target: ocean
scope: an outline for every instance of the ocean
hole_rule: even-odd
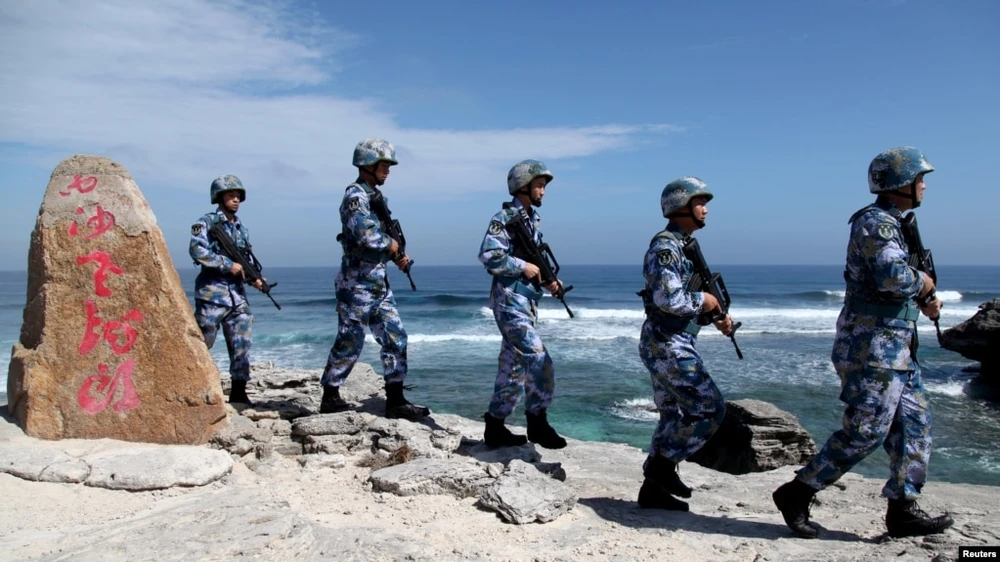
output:
[[[733,301],[731,316],[744,324],[736,336],[746,359],[738,360],[731,342],[711,327],[702,330],[698,345],[707,367],[728,400],[752,398],[767,401],[797,416],[820,445],[839,426],[844,406],[838,401],[839,381],[828,357],[843,296],[842,266],[719,266]],[[565,298],[577,317],[571,319],[556,298],[541,299],[539,329],[556,367],[556,395],[548,417],[558,431],[574,438],[625,443],[646,449],[656,421],[649,376],[638,356],[638,337],[644,316],[637,292],[643,286],[640,266],[577,266],[564,265],[560,278],[574,287]],[[419,290],[411,291],[405,276],[390,266],[390,277],[409,342],[409,384],[417,385],[407,396],[435,411],[480,419],[491,395],[501,338],[488,307],[490,276],[479,266],[414,266],[411,273]],[[937,345],[933,324],[922,317],[917,326],[921,337],[919,353],[934,418],[931,480],[1000,486],[1000,404],[975,397],[973,375],[963,370],[974,363]],[[255,317],[252,362],[297,369],[322,369],[335,336],[337,320],[333,283],[337,267],[323,268],[269,268],[264,271],[270,281],[279,283],[271,293],[283,307],[279,312],[263,294],[249,291]],[[980,303],[1000,296],[1000,266],[939,266],[939,296],[943,301],[942,330],[973,316]],[[26,284],[26,272],[0,272],[0,344],[10,349],[19,336]],[[886,455],[880,449],[854,469],[867,476],[885,478],[888,472]],[[361,359],[381,370],[377,345],[369,334]],[[222,336],[211,352],[223,373],[229,368]],[[179,271],[190,298],[197,270],[184,263]],[[523,427],[523,404],[508,421]]]

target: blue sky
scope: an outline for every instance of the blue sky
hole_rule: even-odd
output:
[[[543,232],[562,264],[639,264],[651,236],[663,225],[658,198],[664,184],[682,175],[699,175],[715,193],[707,228],[698,234],[709,261],[719,264],[842,264],[850,214],[870,201],[865,173],[872,156],[891,146],[915,145],[936,165],[919,215],[923,236],[939,264],[1000,264],[996,168],[1000,153],[1000,4],[991,1],[847,0],[732,2],[408,2],[346,3],[157,1],[39,1],[0,3],[0,185],[5,203],[0,210],[0,269],[25,269],[32,228],[51,170],[72,153],[106,155],[128,168],[153,209],[178,268],[192,267],[186,249],[191,223],[209,209],[208,186],[216,175],[237,174],[250,194],[241,212],[262,262],[275,266],[334,266],[340,262],[338,204],[354,175],[350,153],[361,138],[378,135],[395,144],[400,162],[384,187],[418,264],[473,264],[490,218],[506,198],[505,172],[521,158],[543,159],[556,174],[541,210]]]

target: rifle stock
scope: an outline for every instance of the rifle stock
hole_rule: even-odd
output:
[[[398,220],[392,219],[390,211],[381,192],[375,188],[375,193],[370,199],[370,205],[372,210],[379,219],[382,230],[398,243],[398,251],[397,255],[406,255],[406,242],[404,233]],[[416,291],[416,287],[414,282],[410,273],[410,269],[414,262],[412,258],[402,270],[406,275],[409,281],[412,291]]]
[[[541,280],[532,279],[528,280],[537,291],[544,285],[548,285],[554,282],[558,286],[557,290],[553,295],[562,303],[570,318],[575,318],[565,299],[565,294],[572,289],[572,285],[564,286],[558,278],[560,267],[547,243],[535,244],[528,225],[529,218],[524,208],[518,208],[518,214],[507,223],[506,228],[514,240],[517,247],[515,255],[539,268]]]
[[[259,279],[264,281],[260,290],[268,297],[278,310],[282,308],[273,297],[270,291],[277,283],[268,284],[262,276],[259,261],[249,248],[245,254],[238,247],[220,223],[216,222],[209,230],[209,235],[216,239],[224,255],[233,261],[240,264],[244,273],[244,279],[252,284]],[[247,253],[252,259],[248,259]]]
[[[689,286],[689,290],[706,292],[714,296],[719,303],[721,310],[716,310],[700,315],[698,324],[705,325],[724,319],[728,314],[731,303],[731,299],[721,274],[711,272],[702,253],[697,239],[689,238],[683,249],[685,256],[692,262],[694,270]],[[738,357],[741,361],[744,357],[735,338],[736,331],[742,326],[742,322],[735,322],[729,336],[735,348]]]

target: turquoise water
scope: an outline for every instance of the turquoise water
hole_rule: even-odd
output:
[[[733,299],[732,316],[744,325],[737,335],[746,360],[738,361],[730,341],[713,330],[705,330],[698,342],[707,366],[728,399],[753,398],[768,401],[798,416],[804,426],[820,443],[840,425],[839,382],[828,358],[843,294],[841,266],[719,266]],[[546,297],[541,304],[539,329],[556,365],[556,398],[548,416],[558,430],[578,439],[621,442],[646,448],[655,423],[649,377],[637,355],[638,337],[643,315],[636,291],[642,287],[639,266],[565,266],[560,278],[575,287],[566,298],[577,317],[570,320],[559,302]],[[481,267],[414,267],[412,273],[419,291],[411,291],[405,278],[393,269],[391,277],[403,321],[409,335],[410,382],[418,386],[410,394],[436,411],[480,418],[492,392],[500,336],[487,305],[490,278]],[[972,362],[938,347],[931,323],[920,320],[920,357],[934,416],[934,451],[931,463],[931,479],[1000,486],[1000,405],[969,396],[971,374],[962,371]],[[337,268],[271,268],[264,272],[279,284],[272,293],[284,309],[278,312],[264,296],[253,291],[250,297],[255,312],[253,360],[290,368],[321,369],[337,329],[333,283]],[[1000,296],[1000,267],[940,267],[940,295],[945,303],[941,327],[953,326],[973,315],[981,302]],[[0,272],[0,344],[10,347],[18,338],[25,295],[25,272]],[[879,450],[856,469],[863,474],[881,478],[887,474],[885,454]],[[361,360],[379,366],[377,346],[369,335]],[[223,372],[229,365],[221,341],[212,352]],[[196,270],[186,266],[179,272],[190,294]],[[511,419],[512,424],[524,425],[520,408]]]

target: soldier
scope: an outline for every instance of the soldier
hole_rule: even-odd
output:
[[[360,355],[364,342],[364,326],[368,325],[381,350],[386,394],[386,418],[420,419],[430,414],[428,408],[411,404],[403,395],[403,385],[407,372],[407,336],[400,319],[389,283],[385,263],[390,259],[402,270],[411,262],[407,255],[399,253],[399,243],[384,232],[370,205],[371,198],[385,182],[392,166],[398,164],[393,146],[382,139],[370,138],[360,142],[354,150],[353,165],[359,169],[359,178],[347,187],[340,209],[342,232],[337,238],[342,244],[343,254],[340,270],[335,282],[337,299],[338,334],[329,354],[321,381],[324,390],[319,413],[331,413],[347,410],[350,406],[340,395],[339,387],[344,383]]]
[[[687,290],[694,268],[683,252],[684,245],[695,231],[704,227],[708,202],[714,197],[702,180],[687,175],[671,182],[663,189],[660,202],[663,216],[668,219],[667,228],[653,238],[644,258],[643,271],[645,286],[642,295],[647,317],[641,329],[639,354],[651,375],[655,402],[660,416],[643,469],[644,479],[638,498],[640,507],[688,511],[688,504],[674,497],[690,498],[692,490],[679,479],[677,465],[700,449],[720,426],[725,413],[725,400],[706,369],[695,346],[700,328],[698,317],[721,308],[718,301],[711,293]],[[716,328],[727,336],[733,331],[732,319],[727,315],[715,323]]]
[[[933,319],[940,315],[941,302],[934,298],[925,303],[922,298],[933,294],[936,285],[928,275],[908,265],[909,249],[900,231],[902,213],[920,206],[925,188],[924,176],[934,169],[920,151],[909,146],[890,149],[875,157],[868,168],[869,191],[878,195],[876,201],[855,213],[850,220],[851,228],[844,275],[846,282],[845,302],[837,322],[837,330],[831,357],[842,384],[841,400],[846,404],[842,428],[832,435],[819,453],[791,481],[778,488],[772,496],[787,525],[800,537],[815,538],[819,531],[809,524],[809,503],[816,493],[837,481],[841,476],[882,445],[890,458],[890,476],[881,493],[889,500],[885,523],[891,537],[920,536],[942,532],[954,523],[949,515],[930,517],[915,504],[926,479],[931,446],[931,418],[915,352],[917,347],[916,321],[920,312]]]
[[[542,295],[527,280],[541,280],[538,266],[517,257],[518,251],[504,227],[523,208],[531,218],[529,226],[536,244],[541,243],[542,235],[538,229],[539,217],[533,207],[541,207],[547,184],[553,179],[553,175],[543,163],[536,160],[523,160],[510,170],[507,178],[508,190],[514,200],[503,204],[503,209],[493,216],[481,246],[479,258],[493,278],[490,299],[490,305],[502,337],[498,371],[494,393],[484,417],[486,424],[484,439],[488,447],[522,446],[529,440],[545,448],[558,449],[566,446],[566,442],[547,422],[547,410],[553,400],[554,376],[552,361],[535,328],[538,301]],[[527,437],[512,434],[503,423],[516,406],[522,392],[526,394]],[[553,282],[544,288],[553,293],[559,290],[559,282]]]
[[[245,390],[250,377],[250,358],[252,316],[245,292],[244,273],[242,266],[222,254],[217,241],[208,234],[212,226],[221,223],[236,245],[243,250],[250,249],[249,232],[236,215],[241,203],[246,199],[245,189],[237,176],[227,175],[215,179],[210,186],[211,203],[218,205],[217,209],[201,217],[192,227],[189,252],[196,266],[201,266],[195,285],[195,317],[208,347],[213,347],[221,323],[229,357],[232,386],[229,398],[230,403],[251,404]],[[258,278],[252,285],[262,290],[264,280]]]

